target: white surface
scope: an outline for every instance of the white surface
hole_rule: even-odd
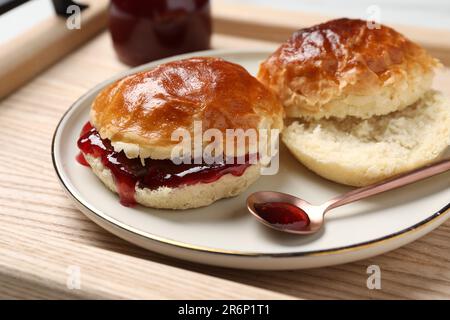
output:
[[[245,198],[252,192],[262,190],[274,190],[294,194],[317,204],[350,189],[327,181],[308,171],[286,151],[282,149],[279,174],[272,176],[264,176],[244,194],[234,198],[219,201],[209,207],[184,211],[157,210],[143,207],[127,208],[120,205],[118,197],[104,186],[89,169],[78,164],[74,159],[77,153],[76,140],[82,127],[88,118],[88,112],[92,100],[102,87],[92,90],[75,104],[74,108],[65,116],[57,133],[54,147],[56,165],[60,176],[74,197],[85,204],[79,206],[90,218],[121,237],[155,251],[194,261],[232,267],[266,269],[303,268],[341,263],[363,258],[390,250],[415,239],[443,222],[450,214],[440,217],[418,232],[410,232],[405,235],[386,242],[380,242],[368,248],[361,246],[360,250],[348,253],[338,252],[310,256],[311,252],[326,251],[337,248],[353,246],[388,236],[411,227],[430,217],[448,204],[450,197],[450,172],[413,185],[346,206],[332,211],[327,218],[326,228],[316,235],[305,237],[279,233],[262,226],[245,209]],[[250,52],[213,51],[201,55],[216,55],[240,64],[255,74],[259,62],[271,52]],[[163,243],[181,243],[185,246],[204,247],[214,251],[231,252],[236,254],[279,255],[292,255],[296,257],[266,257],[257,259],[226,254],[212,254]],[[126,72],[130,73],[150,68],[161,62],[156,62]],[[174,57],[166,60],[174,60],[181,57]]]
[[[275,8],[293,10],[323,14],[329,16],[358,18],[365,19],[369,18],[368,8],[374,5],[380,7],[380,22],[388,24],[393,23],[408,25],[414,25],[426,27],[439,28],[450,30],[450,1],[446,0],[338,0],[283,0],[279,1],[267,0],[227,0],[231,2],[256,5],[262,5]],[[449,38],[443,41],[450,41]]]
[[[53,14],[54,14],[53,6],[50,0],[33,0],[22,5],[0,16],[0,44],[5,42],[26,31]]]

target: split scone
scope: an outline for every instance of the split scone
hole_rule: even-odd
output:
[[[298,31],[265,61],[261,64],[258,76],[259,80],[276,93],[284,106],[287,116],[287,127],[283,133],[283,141],[299,161],[316,173],[330,180],[353,186],[364,186],[427,164],[437,159],[448,146],[450,133],[450,104],[442,94],[431,90],[435,67],[439,66],[439,62],[428,54],[424,49],[389,27],[381,26],[377,29],[369,28],[366,20],[338,19]]]
[[[127,205],[141,204],[148,207],[174,209],[194,208],[208,205],[219,199],[238,195],[260,176],[260,164],[248,160],[259,156],[250,153],[254,149],[249,140],[242,145],[233,142],[230,149],[224,140],[217,144],[213,162],[202,159],[203,152],[211,142],[202,135],[211,128],[225,136],[227,130],[272,129],[281,130],[283,125],[283,109],[276,97],[241,66],[217,58],[197,57],[163,64],[152,70],[131,75],[115,82],[99,93],[92,105],[89,122],[83,129],[77,144],[81,151],[79,161],[89,166],[92,170],[109,189],[119,194],[122,204]],[[190,139],[187,145],[189,161],[181,163],[174,161],[175,149],[180,147],[180,135],[173,135],[177,132],[188,133]],[[200,134],[200,154],[195,142]],[[186,153],[182,156],[185,161]]]
[[[434,74],[433,70],[439,63],[422,48],[391,28],[382,25],[379,29],[370,29],[364,20],[338,19],[297,31],[266,60],[261,64],[258,76],[259,80],[274,91],[278,95],[284,106],[288,117],[299,117],[307,119],[319,119],[333,117],[341,119],[351,115],[360,118],[368,118],[375,115],[381,115],[402,109],[416,102],[431,86]]]
[[[342,120],[324,119],[311,122],[295,121],[283,131],[283,140],[295,157],[311,170],[326,178],[343,184],[355,186],[364,186],[425,165],[437,159],[448,146],[450,134],[450,104],[439,92],[429,91],[419,101],[405,109],[383,116],[375,116],[368,119],[360,119],[353,117],[348,117]]]

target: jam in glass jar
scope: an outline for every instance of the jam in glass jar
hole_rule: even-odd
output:
[[[209,49],[211,32],[210,0],[112,0],[109,9],[109,28],[116,53],[121,61],[132,66],[139,65],[154,60],[174,55],[190,52]]]

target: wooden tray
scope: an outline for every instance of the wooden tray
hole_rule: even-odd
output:
[[[77,98],[94,85],[126,68],[116,60],[108,33],[102,32],[78,50],[67,56],[2,101],[0,109],[0,298],[193,298],[253,298],[257,299],[302,298],[450,298],[450,221],[424,238],[399,250],[371,259],[345,265],[320,269],[286,272],[264,272],[229,270],[192,264],[161,256],[129,244],[99,228],[81,214],[64,194],[58,183],[51,163],[50,150],[51,138],[56,125],[63,113]],[[240,27],[259,25],[252,18],[236,19],[243,9],[216,1],[214,9],[216,33],[213,37],[213,47],[218,48],[276,46],[271,41],[286,38],[296,23],[291,14],[281,15],[280,24],[266,26],[267,21],[276,21],[276,13],[262,9],[247,11],[260,17],[261,24],[269,38],[254,35]],[[374,264],[380,266],[382,271],[382,290],[370,290],[366,288],[367,267]],[[444,70],[440,75],[440,86],[450,85],[450,71]],[[449,59],[448,44],[435,48]],[[78,269],[80,273],[80,289],[73,281]],[[301,19],[305,24],[315,23],[309,15]]]

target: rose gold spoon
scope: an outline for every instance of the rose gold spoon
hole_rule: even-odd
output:
[[[288,194],[271,191],[256,192],[250,195],[247,199],[247,208],[257,219],[260,222],[267,226],[277,230],[285,232],[305,235],[315,233],[321,228],[324,223],[324,215],[330,210],[349,203],[356,201],[421,180],[450,170],[450,159],[446,159],[441,161],[372,185],[365,187],[356,189],[342,195],[334,198],[320,205],[313,205],[304,200]]]

